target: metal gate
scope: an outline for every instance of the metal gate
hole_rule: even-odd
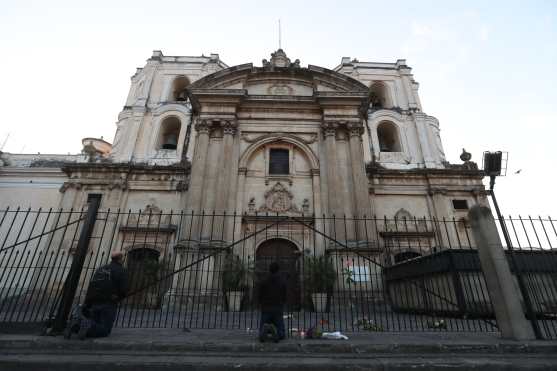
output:
[[[289,289],[284,318],[290,333],[320,325],[324,330],[353,331],[457,331],[490,332],[498,330],[471,234],[465,220],[445,220],[410,218],[339,218],[323,216],[253,214],[233,215],[213,213],[164,212],[155,208],[138,212],[89,210],[3,210],[0,219],[0,326],[26,325],[56,318],[63,321],[71,305],[83,300],[90,277],[96,268],[108,262],[111,251],[124,251],[131,294],[120,303],[115,327],[158,327],[253,330],[259,327],[258,285],[271,261],[278,261]],[[546,258],[543,265],[534,258],[524,257],[528,262],[529,288],[540,301],[536,315],[544,330],[544,337],[555,337],[555,265],[547,264],[547,257],[554,257],[553,249],[541,248],[534,253],[543,253]]]

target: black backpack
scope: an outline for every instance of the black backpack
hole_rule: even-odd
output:
[[[86,302],[91,304],[97,302],[106,302],[111,301],[112,293],[113,290],[112,273],[108,264],[97,269],[94,273],[90,281],[87,293]]]

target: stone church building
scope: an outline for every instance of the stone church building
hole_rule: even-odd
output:
[[[116,124],[116,132],[112,145],[102,139],[84,138],[83,151],[80,155],[36,155],[0,153],[0,208],[82,208],[91,193],[102,194],[101,209],[173,211],[181,210],[195,214],[242,215],[241,222],[229,223],[225,220],[214,227],[196,221],[178,227],[180,246],[192,249],[213,241],[230,241],[252,229],[258,215],[290,216],[311,220],[313,216],[352,220],[340,228],[327,226],[327,233],[346,246],[380,252],[388,237],[380,237],[373,223],[362,223],[365,218],[415,218],[464,220],[470,207],[476,203],[488,204],[482,181],[483,174],[464,152],[464,164],[449,164],[445,158],[438,119],[424,112],[418,93],[418,84],[405,60],[388,63],[364,62],[344,57],[334,69],[310,65],[304,67],[298,59],[292,60],[280,48],[258,66],[250,63],[229,67],[215,53],[208,56],[166,56],[158,50],[132,75],[130,90]],[[300,250],[303,245],[318,245],[312,238],[288,229],[283,238]],[[251,254],[265,242],[265,235],[260,235]],[[135,247],[126,241],[122,247],[130,252]],[[117,238],[127,241],[123,229]]]
[[[85,204],[89,192],[103,193],[102,207],[138,210],[150,205],[162,210],[177,209],[244,213],[258,211],[299,214],[394,217],[398,213],[419,217],[460,218],[472,204],[486,202],[481,173],[469,162],[462,165],[450,165],[445,159],[438,120],[424,112],[418,94],[418,85],[404,59],[393,63],[361,62],[344,58],[333,70],[311,65],[303,67],[299,60],[291,61],[280,48],[259,66],[248,64],[229,67],[214,53],[209,57],[171,57],[155,51],[147,63],[132,76],[129,94],[119,115],[113,144],[94,138],[84,138],[84,152],[79,155],[29,155],[2,153],[0,173],[0,206],[79,208]]]

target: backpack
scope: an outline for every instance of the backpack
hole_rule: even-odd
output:
[[[86,301],[91,303],[111,301],[112,292],[113,290],[112,273],[110,268],[107,264],[97,269],[94,273],[90,281],[87,293]]]

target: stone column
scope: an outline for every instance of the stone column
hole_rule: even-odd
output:
[[[531,340],[535,338],[533,331],[525,316],[519,299],[520,294],[514,285],[514,281],[499,236],[495,221],[488,207],[476,205],[468,213],[474,237],[477,243],[480,262],[496,317],[498,326],[502,337],[517,340]]]
[[[217,183],[219,175],[220,165],[222,161],[222,131],[220,125],[214,125],[211,131],[209,142],[208,156],[207,161],[205,164],[206,169],[205,172],[204,187],[203,191],[204,195],[204,203],[201,209],[207,214],[211,214],[215,211],[215,207],[217,194]]]
[[[206,120],[199,120],[195,125],[195,129],[197,132],[196,147],[195,145],[194,158],[192,159],[191,180],[189,191],[189,208],[197,214],[201,209],[202,205],[203,185],[205,177],[205,168],[208,150],[210,126]]]
[[[336,219],[331,221],[329,231],[324,232],[339,241],[344,241],[345,239],[344,227],[342,223],[342,211],[339,196],[342,192],[341,185],[342,184],[339,178],[336,139],[336,132],[338,128],[338,124],[333,122],[325,122],[323,125],[323,133],[325,137],[325,142],[327,162],[328,201],[329,210],[326,216],[331,219],[334,215]]]
[[[337,123],[323,123],[323,132],[325,140],[327,163],[328,200],[329,208],[326,216],[332,216],[334,213],[337,217],[340,213],[340,210],[338,196],[339,187],[338,180],[338,173],[337,169],[338,167],[337,158],[336,137]]]
[[[194,154],[192,161],[191,180],[189,191],[188,203],[186,211],[189,216],[191,211],[195,214],[192,218],[188,217],[184,218],[182,235],[184,239],[199,239],[199,230],[200,214],[203,204],[203,193],[206,167],[205,166],[207,160],[209,141],[210,123],[205,120],[198,120],[194,127],[197,132],[197,136]]]
[[[354,188],[354,192],[356,207],[354,211],[355,216],[359,218],[367,217],[371,219],[372,213],[370,207],[370,203],[368,191],[367,178],[365,174],[365,167],[362,149],[362,140],[361,136],[364,132],[363,124],[361,122],[348,125],[350,140],[349,144],[350,148],[351,166]],[[368,224],[371,226],[373,223],[365,223],[362,221],[356,223],[356,236],[358,240],[366,240],[366,237],[370,238],[374,238],[374,234],[368,234],[374,232],[365,230],[365,226]]]
[[[223,230],[228,222],[226,219],[232,218],[232,213],[228,212],[227,208],[229,195],[230,195],[230,183],[232,176],[231,171],[232,173],[234,166],[230,163],[233,159],[233,147],[237,124],[233,121],[228,120],[222,123],[223,137],[222,149],[218,166],[219,166],[218,181],[216,189],[216,198],[215,211],[217,214],[222,216],[215,218],[214,239],[223,240],[227,240],[225,234],[227,231]],[[224,216],[225,212],[229,216]]]
[[[226,121],[222,124],[223,136],[223,146],[220,164],[218,164],[220,168],[218,178],[216,206],[216,210],[218,213],[222,213],[226,210],[230,185],[229,184],[231,177],[232,166],[229,161],[232,160],[233,145],[237,124],[232,121]]]
[[[429,188],[429,194],[431,197],[436,217],[438,222],[435,228],[438,236],[438,240],[441,244],[441,249],[456,248],[461,248],[460,244],[464,241],[463,236],[458,236],[457,224],[453,221],[452,212],[450,208],[450,200],[447,196],[448,194],[448,190],[444,188],[434,187]]]
[[[247,168],[243,167],[238,169],[238,176],[236,198],[236,209],[237,218],[241,218],[244,209],[244,205],[246,201],[245,196],[245,184],[247,173]],[[233,226],[234,230],[234,239],[237,240],[241,238],[241,234],[242,230],[241,231],[242,224],[240,219],[238,219]]]
[[[337,196],[336,196],[340,203],[340,209],[343,211],[338,216],[341,221],[342,227],[344,234],[344,243],[350,244],[356,239],[354,218],[357,208],[354,190],[355,186],[353,179],[349,143],[347,138],[348,134],[346,122],[339,122],[339,127],[336,138],[337,144],[336,148],[337,152],[337,168],[336,168],[339,185]]]
[[[320,173],[319,169],[311,169],[310,172],[312,177],[313,199],[313,207],[314,215],[318,218],[322,217],[321,194],[321,184]]]

